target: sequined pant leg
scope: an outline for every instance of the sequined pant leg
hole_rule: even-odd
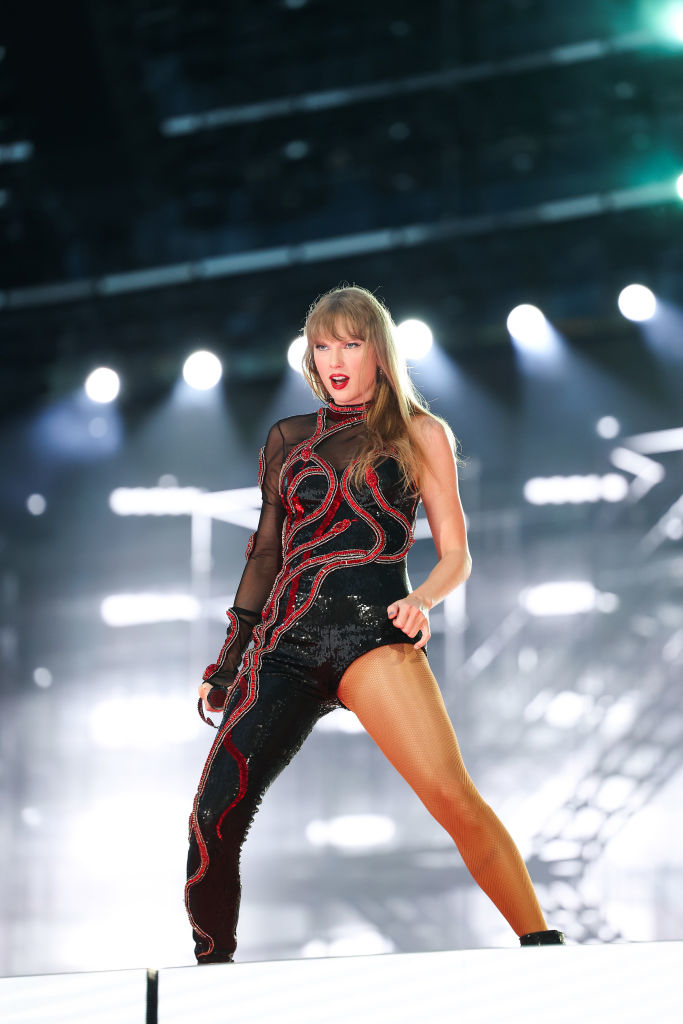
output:
[[[299,749],[319,718],[338,705],[327,700],[311,677],[274,657],[265,656],[258,677],[250,683],[243,682],[241,691],[232,694],[203,772],[190,821],[190,841],[186,906],[193,929],[196,956],[200,963],[229,961],[236,948],[236,930],[241,892],[239,865],[241,848],[265,792]]]

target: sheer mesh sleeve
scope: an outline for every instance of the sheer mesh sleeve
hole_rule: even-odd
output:
[[[254,626],[258,623],[282,563],[282,533],[285,511],[279,490],[279,478],[285,451],[285,442],[278,423],[270,429],[266,443],[259,453],[259,484],[262,494],[262,506],[257,530],[250,537],[245,554],[247,561],[235,597],[235,603],[227,612],[229,622],[225,641],[216,662],[208,666],[203,675],[204,681],[210,682],[214,688],[209,692],[209,702],[217,711],[222,708],[245,650],[250,642]]]

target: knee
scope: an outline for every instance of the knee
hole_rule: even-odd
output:
[[[223,808],[216,807],[207,801],[200,801],[197,809],[196,820],[197,826],[201,835],[206,839],[215,834],[217,825],[220,819]]]
[[[453,778],[445,774],[431,781],[428,799],[425,802],[434,816],[448,827],[463,831],[472,832],[485,827],[485,820],[489,809],[473,785],[464,783],[460,778]]]
[[[209,845],[218,844],[222,847],[241,847],[251,826],[260,801],[254,799],[252,795],[247,792],[234,794],[226,799],[216,802],[206,799],[199,802],[196,819],[199,830],[204,841]]]

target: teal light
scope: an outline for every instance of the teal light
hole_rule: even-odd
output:
[[[668,31],[678,40],[683,42],[683,3],[670,4],[666,14],[666,23]]]

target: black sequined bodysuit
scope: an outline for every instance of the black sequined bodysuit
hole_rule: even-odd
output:
[[[343,407],[330,403],[315,413],[287,418],[272,426],[258,463],[263,502],[258,527],[247,545],[247,564],[230,610],[227,637],[216,663],[208,667],[203,678],[211,683],[210,704],[225,712],[201,778],[190,821],[190,850],[186,899],[200,963],[232,959],[239,902],[239,850],[265,790],[293,756],[319,718],[341,704],[335,691],[347,666],[366,651],[385,644],[416,643],[388,619],[387,605],[411,592],[405,558],[412,543],[418,496],[404,491],[397,462],[390,451],[383,453],[358,490],[347,479],[365,429],[365,406]]]
[[[360,654],[383,643],[416,642],[399,631],[387,617],[387,604],[410,593],[405,557],[412,543],[418,497],[403,494],[397,463],[388,453],[368,475],[361,492],[353,492],[346,478],[364,426],[364,406],[346,408],[331,403],[316,413],[284,419],[272,428],[259,460],[259,480],[263,495],[261,520],[247,547],[247,565],[228,616],[231,624],[217,663],[208,666],[203,678],[222,688],[211,703],[222,708],[226,691],[245,679],[254,681],[263,655],[276,649],[290,653],[295,661],[317,672],[321,697],[335,698],[336,688],[346,667]],[[254,645],[243,658],[242,653],[253,634]]]

